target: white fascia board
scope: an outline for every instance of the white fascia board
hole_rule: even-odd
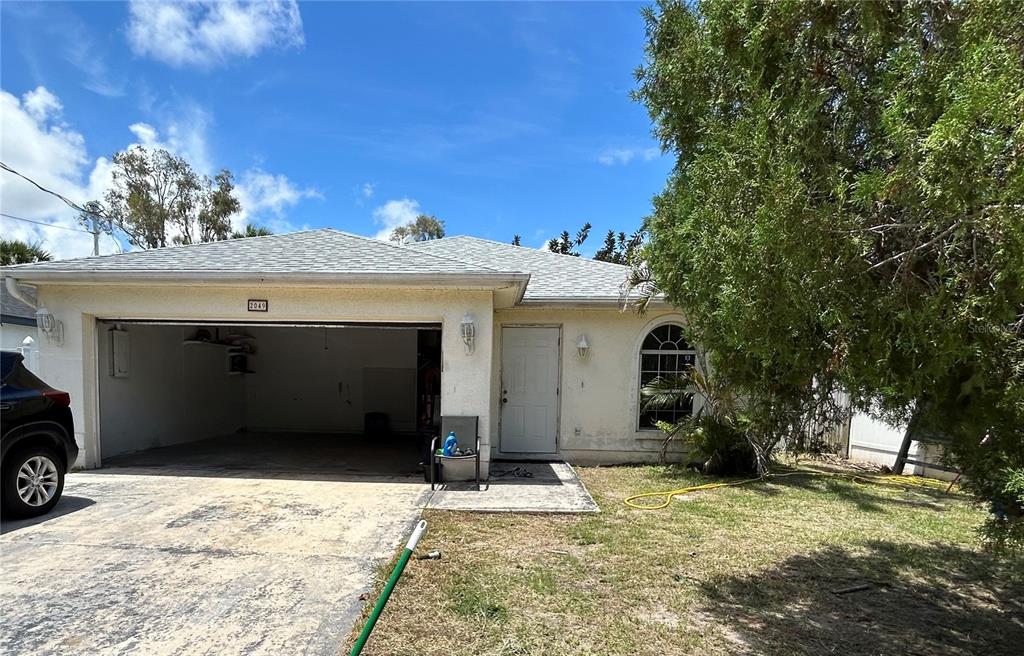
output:
[[[378,273],[198,271],[176,270],[172,271],[130,270],[113,271],[37,270],[3,270],[3,276],[27,284],[96,285],[150,285],[154,284],[227,285],[251,285],[372,287],[490,289],[517,287],[524,291],[530,279],[529,274],[497,272],[465,273]]]

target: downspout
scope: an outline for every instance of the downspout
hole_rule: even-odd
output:
[[[30,298],[24,296],[18,286],[17,278],[9,276],[5,276],[4,280],[7,292],[14,298],[31,307],[36,308],[38,307],[37,301],[28,299]]]

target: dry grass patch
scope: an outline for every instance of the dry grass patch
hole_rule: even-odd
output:
[[[794,478],[693,494],[661,511],[638,511],[623,506],[621,498],[640,491],[679,488],[705,479],[672,467],[622,467],[580,469],[580,475],[602,508],[601,514],[580,516],[510,515],[428,512],[429,529],[420,549],[442,549],[442,561],[411,561],[364,653],[381,655],[560,654],[638,655],[695,654],[942,654],[1012,653],[1024,640],[1024,568],[1021,560],[996,559],[978,550],[976,533],[984,514],[963,497],[932,490],[860,485],[845,479]],[[866,591],[836,594],[836,589],[868,584]]]

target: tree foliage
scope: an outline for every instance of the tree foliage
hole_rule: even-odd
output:
[[[624,265],[632,261],[635,254],[643,242],[643,233],[640,229],[628,237],[624,232],[615,233],[612,229],[606,233],[604,244],[594,255],[594,259]]]
[[[265,236],[269,236],[273,234],[272,231],[264,227],[252,224],[246,224],[244,230],[236,230],[231,233],[230,238],[234,239]]]
[[[51,261],[54,257],[44,249],[41,243],[30,243],[13,239],[0,239],[0,265],[4,266],[45,261]]]
[[[584,243],[588,237],[592,225],[587,221],[576,234],[574,239],[568,231],[564,231],[556,238],[549,240],[547,247],[550,252],[578,257],[581,255],[576,249]]]
[[[806,415],[824,409],[833,389],[849,389],[855,405],[896,423],[917,416],[923,429],[952,437],[949,454],[978,494],[997,501],[1005,518],[1020,519],[1024,508],[1007,490],[1012,470],[1024,463],[1024,42],[1024,4],[1011,1],[754,2],[665,0],[645,13],[649,41],[635,96],[646,105],[663,146],[676,154],[677,164],[646,225],[650,239],[643,256],[658,287],[687,314],[695,338],[715,354],[714,366],[739,385],[766,435],[793,433]]]
[[[406,224],[396,227],[389,236],[389,241],[402,242],[417,242],[443,238],[445,235],[444,222],[431,215],[421,214],[414,220]]]
[[[149,249],[173,244],[187,244],[227,239],[231,234],[230,217],[241,209],[239,201],[233,194],[233,175],[225,168],[212,178],[196,173],[186,160],[163,149],[150,150],[138,145],[128,150],[116,153],[113,158],[113,183],[105,196],[108,214],[111,218],[110,230],[116,229],[123,233],[132,245]]]

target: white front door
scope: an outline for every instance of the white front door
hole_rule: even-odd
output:
[[[502,335],[501,428],[500,447],[501,453],[555,454],[558,421],[560,329],[550,327],[504,327]]]

